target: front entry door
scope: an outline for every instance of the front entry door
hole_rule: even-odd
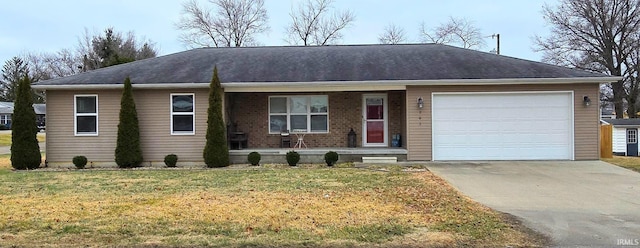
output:
[[[626,140],[627,138],[627,156],[638,156],[638,129],[636,128],[628,128],[626,131],[627,135]]]
[[[363,99],[363,146],[368,147],[386,147],[388,143],[387,130],[388,130],[387,123],[388,116],[387,105],[387,94],[364,94]]]

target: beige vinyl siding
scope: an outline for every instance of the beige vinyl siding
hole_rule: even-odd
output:
[[[73,156],[83,155],[87,157],[90,162],[107,163],[113,163],[117,136],[117,128],[119,117],[121,90],[79,91],[72,91],[50,90],[47,94],[47,161],[53,163],[70,163]],[[154,162],[162,163],[165,155],[173,153],[179,156],[179,162],[195,162],[202,161],[202,152],[205,142],[207,110],[208,106],[208,89],[178,90],[142,90],[134,89],[134,96],[139,120],[142,150],[145,163]],[[170,93],[195,93],[195,135],[171,135]],[[98,136],[74,136],[74,115],[73,111],[74,97],[78,94],[98,94]]]
[[[407,126],[406,131],[406,147],[408,151],[407,160],[419,160],[428,161],[432,160],[432,154],[431,143],[432,139],[431,104],[431,87],[407,87],[406,96],[406,114],[407,118],[406,123]],[[417,99],[422,97],[424,102],[423,108],[419,109],[417,105]]]
[[[427,161],[432,160],[432,143],[431,100],[433,92],[493,92],[526,91],[574,91],[574,154],[576,160],[590,160],[599,158],[599,109],[598,105],[599,91],[599,84],[560,84],[558,85],[501,85],[479,86],[407,86],[407,138],[408,160],[423,160]],[[588,107],[583,106],[583,96],[588,95],[592,100],[592,105]],[[416,102],[418,97],[422,97],[424,101],[424,108],[421,110],[417,108]]]
[[[572,89],[574,89],[574,118],[575,160],[595,160],[599,159],[599,133],[600,129],[599,112],[599,84],[588,84],[586,85],[578,85]],[[585,95],[590,97],[592,105],[585,107],[583,103]]]
[[[203,149],[205,144],[206,138],[208,99],[208,89],[199,89],[195,90],[138,90],[134,92],[140,125],[141,144],[143,152],[143,157],[145,161],[162,162],[165,156],[172,153],[177,155],[180,162],[196,162],[203,161]],[[173,93],[194,93],[195,107],[195,135],[171,135],[171,100],[170,95]]]
[[[47,140],[46,144],[47,158],[48,162],[70,162],[74,156],[86,156],[89,162],[108,161],[114,161],[114,152],[116,143],[118,119],[120,104],[121,91],[113,90],[108,91],[47,91]],[[98,95],[98,136],[74,136],[74,105],[75,95],[93,94]]]

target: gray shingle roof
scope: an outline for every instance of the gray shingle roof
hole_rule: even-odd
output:
[[[0,113],[5,114],[12,114],[14,110],[15,104],[14,106],[14,102],[0,102]],[[37,115],[45,115],[46,113],[46,104],[33,104],[33,106],[34,110]]]
[[[564,78],[595,77],[606,77],[606,75],[572,69],[526,60],[438,44],[408,44],[404,45],[352,45],[305,47],[254,47],[232,48],[201,48],[110,67],[61,78],[38,82],[33,85],[76,85],[99,84],[122,84],[125,77],[130,76],[133,84],[194,83],[206,83],[210,81],[213,67],[217,65],[221,82],[291,82],[413,80],[468,79]]]
[[[14,103],[12,102],[0,102],[0,113],[5,114],[12,114],[13,112],[14,107]]]
[[[609,119],[603,120],[606,122],[615,126],[640,126],[640,118],[633,118],[631,119]]]
[[[34,110],[37,115],[45,115],[46,113],[46,104],[33,104],[33,106]]]

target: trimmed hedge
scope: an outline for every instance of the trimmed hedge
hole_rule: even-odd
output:
[[[72,160],[73,164],[79,169],[84,169],[88,161],[86,157],[84,156],[74,156]]]
[[[300,154],[295,151],[291,151],[287,153],[286,156],[287,163],[291,166],[296,166],[300,160]]]
[[[178,159],[178,156],[174,154],[168,154],[170,155],[166,155],[164,159],[164,162],[167,167],[176,167]]]
[[[328,151],[330,152],[325,153],[324,158],[325,161],[328,166],[333,166],[338,161],[339,157],[338,153],[337,153],[333,151]]]
[[[260,159],[261,161],[261,157],[260,153],[254,151],[254,152],[249,153],[247,157],[248,162],[252,165],[255,166],[259,165]]]

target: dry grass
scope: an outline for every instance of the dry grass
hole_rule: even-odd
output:
[[[12,137],[11,133],[3,133],[1,134],[0,135],[0,146],[11,146],[12,141]],[[39,142],[45,142],[46,140],[46,133],[38,133],[37,136],[37,138]]]
[[[12,172],[4,164],[1,168],[0,199],[0,246],[127,246],[209,246],[232,247],[258,246],[325,247],[345,246],[353,247],[508,246],[540,246],[545,242],[502,215],[471,201],[454,190],[446,182],[427,171],[419,172],[406,172],[395,169],[384,171],[347,168],[251,168],[228,170],[89,170]],[[6,158],[0,156],[0,163],[6,163]]]
[[[602,160],[606,162],[626,168],[639,172],[640,172],[640,157],[631,157],[619,156],[615,156],[612,158],[603,158]]]
[[[9,154],[4,154],[6,155],[0,155],[0,175],[2,171],[7,171],[13,169],[11,165],[10,156]]]

